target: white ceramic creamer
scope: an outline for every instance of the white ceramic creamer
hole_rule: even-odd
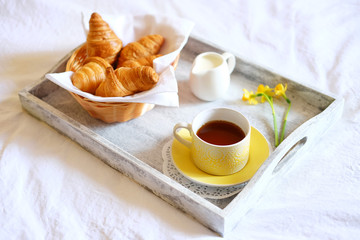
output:
[[[232,54],[227,52],[220,54],[213,52],[206,52],[198,55],[195,59],[193,63],[190,75],[190,88],[194,95],[200,99],[207,101],[212,101],[216,100],[220,98],[224,95],[228,88],[230,83],[230,75],[233,71],[235,66],[235,56]]]

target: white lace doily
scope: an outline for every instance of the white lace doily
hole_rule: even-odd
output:
[[[247,182],[237,185],[233,186],[223,187],[210,186],[197,183],[190,180],[184,176],[177,169],[174,164],[172,159],[171,148],[173,140],[171,140],[165,144],[162,152],[162,156],[164,160],[163,165],[163,173],[167,176],[173,179],[178,182],[185,187],[189,189],[195,193],[205,198],[214,199],[222,199],[227,198],[236,194],[242,190],[245,186]]]

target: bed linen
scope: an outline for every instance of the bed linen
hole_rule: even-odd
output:
[[[283,0],[197,1],[186,0],[178,1],[124,1],[68,0],[58,1],[31,0],[27,1],[0,1],[0,7],[0,161],[0,239],[222,239],[218,235],[105,164],[71,140],[30,115],[22,109],[17,93],[26,86],[36,81],[66,54],[85,40],[81,17],[83,13],[96,12],[106,14],[162,14],[184,18],[195,23],[191,35],[198,36],[248,60],[289,78],[326,92],[330,92],[345,100],[343,116],[319,141],[316,148],[302,157],[286,174],[272,180],[256,205],[224,239],[358,239],[360,235],[360,96],[358,88],[360,76],[360,2],[351,0],[287,1]]]

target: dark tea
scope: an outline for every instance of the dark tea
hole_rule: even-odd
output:
[[[240,127],[233,123],[226,121],[220,120],[216,120],[214,121],[210,121],[204,124],[196,133],[198,137],[207,142],[211,144],[218,145],[230,145],[238,142],[245,138],[245,134],[244,132]]]

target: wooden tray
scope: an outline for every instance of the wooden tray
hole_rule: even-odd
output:
[[[31,114],[50,125],[61,133],[67,136],[109,165],[132,179],[172,205],[191,215],[205,226],[222,235],[231,230],[250,208],[255,207],[258,199],[270,180],[286,171],[294,160],[304,156],[317,142],[326,130],[341,117],[344,101],[332,95],[323,93],[278,75],[238,57],[236,66],[231,78],[231,86],[226,97],[220,100],[212,102],[204,102],[196,98],[189,90],[188,81],[190,71],[193,60],[200,53],[207,51],[224,52],[224,50],[191,36],[182,52],[176,73],[179,89],[180,108],[174,108],[157,106],[152,110],[140,117],[127,122],[108,124],[89,116],[67,91],[59,87],[44,77],[19,92],[20,100],[24,108]],[[177,122],[184,121],[191,122],[192,118],[201,110],[221,106],[229,107],[239,110],[249,118],[253,126],[257,128],[267,139],[271,143],[274,150],[254,176],[245,186],[240,193],[228,198],[220,200],[212,200],[201,197],[162,173],[162,148],[172,137],[172,128]],[[241,100],[244,88],[255,91],[260,83],[273,87],[278,83],[288,83],[287,95],[292,101],[292,106],[287,125],[286,139],[275,149],[274,144],[271,110],[268,104],[249,105]],[[48,72],[63,72],[68,58],[72,56],[70,52]],[[275,106],[278,119],[281,120],[287,105],[279,103]]]

